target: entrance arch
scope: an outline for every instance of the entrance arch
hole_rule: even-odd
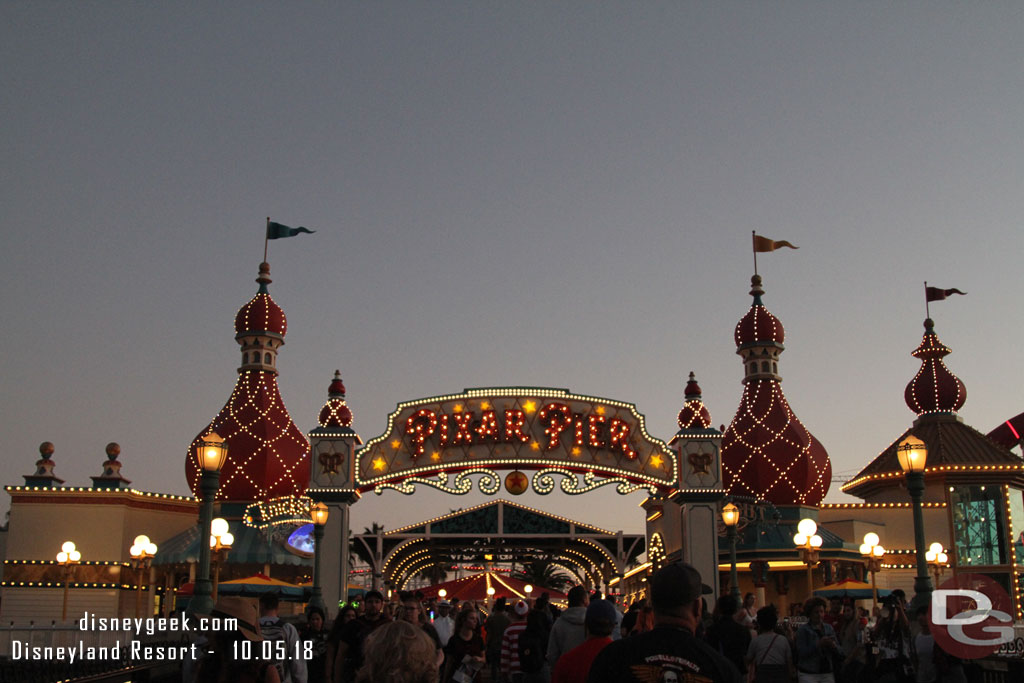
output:
[[[691,499],[707,510],[723,495],[718,432],[693,438],[674,438],[671,445],[648,434],[644,418],[632,403],[573,393],[566,389],[538,387],[495,387],[474,389],[399,403],[388,419],[384,433],[364,444],[350,427],[321,427],[310,432],[314,465],[308,496],[333,507],[325,537],[325,598],[330,605],[333,596],[344,597],[348,582],[339,569],[348,566],[349,506],[367,493],[381,495],[390,489],[410,496],[421,485],[464,496],[475,488],[487,495],[496,495],[503,487],[514,496],[530,488],[543,496],[557,489],[574,496],[612,485],[620,495],[645,490],[649,500],[678,510],[670,558],[692,561],[710,581],[717,581],[717,552],[708,554],[707,567],[686,552],[684,538],[714,538],[714,519],[706,514],[687,520],[685,510]],[[580,540],[560,550],[556,559],[582,566],[604,564],[614,577],[622,575],[621,561],[607,562],[598,549]],[[363,539],[363,547],[376,571],[375,584],[383,578],[386,551],[382,533],[373,540]],[[406,557],[401,569],[404,575],[420,564]],[[584,573],[593,580],[613,578],[587,568]],[[413,553],[426,544],[407,541]],[[653,516],[647,516],[649,532]]]

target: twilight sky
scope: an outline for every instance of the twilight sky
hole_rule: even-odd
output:
[[[853,474],[913,421],[902,392],[920,364],[908,354],[919,343],[924,315],[923,280],[970,293],[931,305],[938,334],[954,352],[946,363],[968,386],[965,420],[985,433],[1022,410],[1021,221],[1024,210],[1024,8],[1018,3],[378,2],[358,3],[5,3],[0,6],[0,199],[4,235],[0,417],[2,484],[21,484],[45,439],[56,443],[56,472],[71,485],[86,485],[101,470],[106,442],[120,442],[124,474],[141,490],[185,494],[184,451],[233,390],[239,356],[232,326],[235,311],[255,293],[265,217],[318,232],[270,244],[271,293],[287,314],[290,329],[279,359],[281,393],[301,430],[312,429],[335,367],[341,369],[358,432],[367,440],[382,433],[396,402],[481,386],[537,385],[634,402],[657,437],[671,438],[688,371],[695,370],[716,425],[731,421],[743,388],[731,331],[750,304],[751,230],[801,247],[759,256],[768,307],[787,326],[782,385],[795,412],[828,449],[837,474]],[[422,490],[414,496],[368,494],[353,510],[358,529],[378,520],[390,528],[485,500],[479,493],[458,497]],[[642,530],[641,495],[521,496],[521,502],[613,529]]]

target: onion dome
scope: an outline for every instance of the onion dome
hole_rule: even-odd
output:
[[[905,401],[909,408],[919,415],[934,412],[956,413],[966,402],[966,389],[964,383],[947,369],[943,360],[952,350],[943,345],[934,331],[934,322],[929,318],[924,321],[925,331],[921,343],[911,354],[923,362],[917,374],[908,384],[905,390]]]
[[[283,342],[286,326],[284,314],[267,293],[269,265],[261,262],[258,294],[236,315],[236,341],[242,346],[242,363],[234,390],[219,414],[193,440],[186,457],[186,476],[193,493],[198,495],[201,470],[196,456],[202,437],[214,431],[227,441],[228,451],[220,475],[217,499],[222,500],[251,502],[304,493],[309,483],[311,466],[309,442],[293,421],[281,397],[277,382],[276,356]]]
[[[754,298],[753,303],[746,315],[737,323],[734,333],[734,340],[737,347],[757,342],[774,342],[781,345],[785,338],[785,331],[783,326],[777,318],[765,308],[761,301],[761,296],[764,292],[760,285],[762,281],[760,275],[754,275],[751,280],[752,288],[750,293]]]
[[[319,414],[318,420],[320,427],[350,427],[353,416],[345,401],[346,391],[340,375],[340,370],[336,370],[333,379],[328,388],[328,399]]]
[[[761,301],[761,277],[754,275],[750,294],[755,298],[751,308],[737,326],[735,336],[737,351],[744,361],[744,391],[736,415],[723,436],[722,461],[725,487],[731,495],[747,496],[781,505],[819,505],[831,485],[831,464],[826,450],[800,421],[790,407],[781,387],[781,377],[778,373],[778,358],[783,350],[784,331],[781,323],[765,309]]]
[[[272,333],[283,338],[287,330],[287,322],[284,312],[269,295],[267,287],[272,281],[269,276],[269,264],[265,262],[260,264],[257,281],[260,285],[258,292],[250,301],[240,308],[235,317],[235,330],[238,335],[253,333]]]
[[[681,430],[701,430],[711,428],[712,423],[710,413],[704,405],[702,399],[702,392],[693,373],[691,370],[684,394],[684,403],[677,420]]]

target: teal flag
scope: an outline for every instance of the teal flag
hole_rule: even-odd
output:
[[[288,226],[274,222],[268,222],[267,229],[266,239],[276,239],[290,237],[303,233],[312,234],[316,232],[303,227],[292,228]]]

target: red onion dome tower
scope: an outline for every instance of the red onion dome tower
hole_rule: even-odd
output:
[[[933,320],[929,318],[924,321],[925,332],[921,344],[910,354],[923,362],[917,374],[908,384],[905,390],[905,401],[909,408],[919,415],[930,413],[956,413],[964,404],[967,398],[965,384],[946,367],[943,358],[952,351],[942,343],[935,332]]]
[[[684,394],[684,404],[678,415],[677,421],[681,430],[685,431],[696,430],[703,430],[711,428],[711,417],[702,400],[702,391],[696,380],[694,372],[690,371]]]
[[[318,415],[318,422],[320,427],[329,428],[350,427],[354,416],[345,401],[346,391],[340,374],[340,370],[336,370],[333,379],[328,388],[328,399]]]
[[[753,302],[749,310],[736,326],[734,339],[745,368],[744,389],[739,408],[723,437],[722,456],[724,485],[730,494],[751,497],[780,505],[819,505],[831,484],[831,464],[826,450],[800,421],[790,407],[781,387],[782,378],[778,372],[778,359],[784,348],[785,331],[780,321],[765,308],[760,298],[764,293],[759,274],[751,278]]]
[[[186,475],[193,493],[198,495],[200,470],[196,455],[201,438],[213,430],[227,441],[228,453],[220,475],[219,500],[252,502],[285,496],[298,496],[304,493],[308,485],[311,467],[309,442],[292,420],[279,392],[277,381],[276,359],[287,329],[287,322],[283,311],[268,294],[270,265],[262,262],[259,267],[259,292],[238,311],[235,320],[236,341],[241,345],[242,361],[236,386],[226,404],[206,428],[193,440],[186,457]]]

